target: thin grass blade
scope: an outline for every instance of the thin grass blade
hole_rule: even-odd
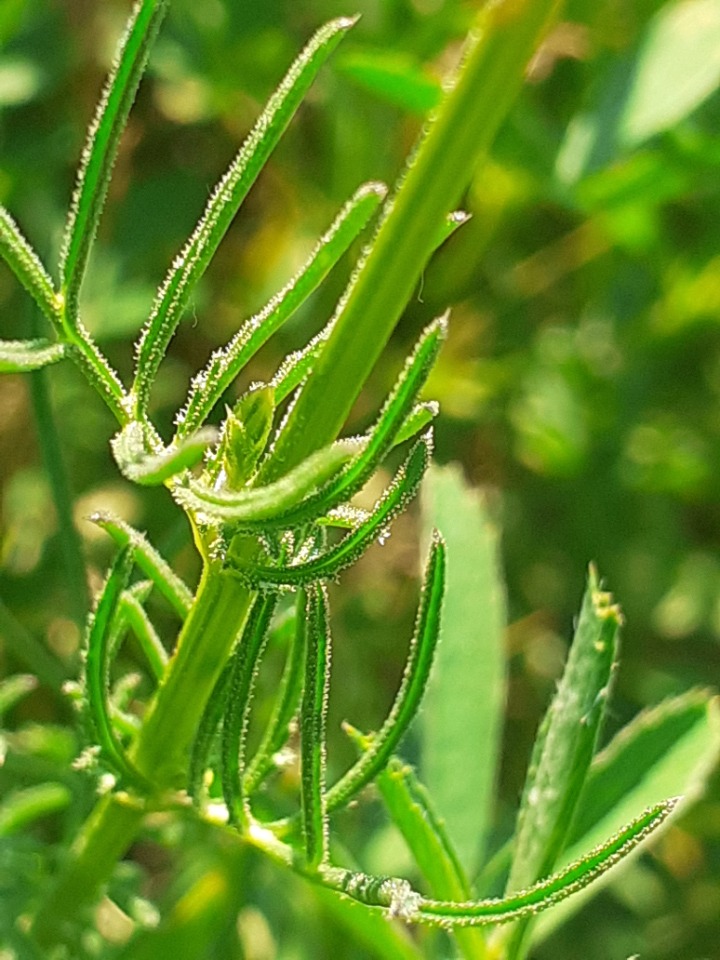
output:
[[[6,209],[0,205],[0,255],[22,285],[30,294],[41,311],[57,330],[61,325],[59,303],[55,293],[52,280],[34,249],[22,233],[17,224]]]
[[[216,187],[197,226],[184,248],[171,267],[157,295],[151,314],[138,343],[136,373],[133,388],[136,418],[141,420],[146,411],[152,382],[195,286],[203,274],[231,223],[239,207],[304,97],[320,68],[355,20],[342,18],[330,22],[318,31],[297,59],[272,97],[228,170]]]
[[[154,41],[168,7],[167,0],[142,0],[137,3],[118,47],[115,60],[89,130],[64,236],[61,259],[62,290],[64,295],[66,321],[73,325],[77,319],[79,293],[106,196],[121,137]]]
[[[50,815],[67,808],[72,800],[72,793],[64,784],[48,782],[7,793],[0,804],[0,838],[6,838],[23,830],[40,818]]]
[[[563,861],[572,861],[628,820],[634,811],[657,802],[674,791],[681,790],[683,798],[675,814],[680,816],[707,791],[720,758],[720,713],[718,700],[708,700],[707,691],[691,691],[644,711],[621,731],[595,759],[586,783],[569,839],[569,848],[563,852]],[[533,945],[540,942],[584,905],[604,883],[605,878],[543,917],[532,928],[531,941]]]
[[[346,204],[329,229],[320,239],[307,262],[298,274],[257,314],[244,323],[238,332],[226,346],[214,353],[206,367],[193,378],[185,406],[177,418],[178,436],[184,436],[202,424],[241,370],[260,348],[285,322],[320,284],[353,242],[375,212],[386,193],[385,185],[377,183],[369,183],[362,186]]]
[[[130,545],[134,552],[135,561],[145,575],[149,577],[177,614],[183,621],[188,613],[193,601],[193,593],[167,562],[149,542],[144,535],[121,519],[106,513],[96,513],[90,519],[108,533],[120,549]]]
[[[162,679],[168,660],[168,656],[160,638],[141,601],[132,592],[126,590],[122,596],[121,603],[127,624],[132,631],[144,655],[153,676],[158,682]]]

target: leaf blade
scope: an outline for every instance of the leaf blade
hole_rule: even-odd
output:
[[[320,68],[342,37],[353,24],[355,20],[340,18],[329,23],[317,31],[290,69],[272,97],[226,173],[216,187],[198,224],[182,252],[173,263],[156,297],[149,320],[138,341],[136,369],[133,391],[136,417],[141,420],[147,409],[151,384],[195,285],[204,272],[242,202],[288,124]]]

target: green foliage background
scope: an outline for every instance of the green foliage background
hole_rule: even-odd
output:
[[[471,481],[487,489],[502,529],[511,621],[507,646],[511,676],[499,827],[513,816],[535,727],[559,672],[589,560],[594,558],[628,618],[613,718],[618,727],[641,707],[696,685],[714,685],[720,672],[720,326],[720,95],[720,14],[716,0],[573,1],[532,68],[528,84],[464,201],[473,218],[437,254],[353,417],[357,428],[367,423],[423,323],[452,305],[449,341],[427,392],[441,401],[437,459],[461,461]],[[394,180],[467,28],[475,5],[452,0],[307,0],[174,0],[124,141],[85,295],[84,319],[122,372],[130,370],[126,339],[137,332],[165,268],[200,213],[209,190],[295,53],[319,22],[358,11],[363,18],[318,84],[252,193],[196,297],[193,318],[181,328],[154,397],[160,423],[178,406],[190,373],[296,270],[340,204],[363,179]],[[129,4],[115,0],[4,0],[0,7],[0,196],[47,261],[55,259],[79,149]],[[717,779],[707,799],[657,847],[654,868],[643,860],[537,952],[537,957],[715,957],[720,936],[720,795]],[[67,593],[62,550],[34,429],[28,382],[5,376],[0,381],[0,596],[17,620],[0,625],[6,639],[25,629],[71,658],[79,642],[78,605]],[[415,594],[417,531],[403,518],[384,550],[377,549],[342,582],[331,728],[344,716],[371,728],[391,697],[404,652],[392,640],[407,635]],[[80,518],[108,506],[139,527],[192,578],[195,562],[187,529],[163,490],[142,494],[118,478],[107,447],[113,424],[69,364],[48,375],[91,575],[98,581],[111,553],[108,542]],[[285,907],[293,917],[309,917],[305,930],[272,930],[284,957],[363,956],[289,877]],[[343,287],[342,268],[261,354],[257,377],[320,328]],[[0,269],[2,337],[28,337],[34,322],[22,292],[6,269]],[[12,715],[15,725],[63,717],[62,707],[40,691]],[[230,876],[244,873],[236,851],[212,850]],[[0,672],[25,668],[7,641]],[[179,882],[189,886],[203,864],[189,860]],[[381,834],[370,856],[392,860]],[[338,736],[337,763],[350,752]]]

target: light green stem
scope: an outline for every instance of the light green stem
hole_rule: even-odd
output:
[[[313,373],[300,394],[276,448],[265,480],[284,474],[316,449],[335,439],[369,373],[382,352],[427,263],[449,210],[454,209],[520,88],[526,66],[543,34],[558,12],[564,0],[498,0],[484,4],[468,40],[465,62],[452,92],[446,98],[419,147],[395,196],[389,201],[380,230],[337,315],[335,326]]]

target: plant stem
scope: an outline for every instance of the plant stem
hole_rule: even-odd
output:
[[[138,830],[144,814],[144,806],[126,801],[122,794],[110,794],[98,802],[72,847],[60,883],[54,886],[35,919],[32,930],[35,939],[40,946],[46,949],[56,943],[71,943],[73,938],[73,921],[81,907],[89,901],[109,875],[117,861],[122,857]]]
[[[335,326],[321,354],[315,370],[302,389],[274,452],[266,480],[282,475],[315,450],[336,438],[365,380],[383,350],[426,265],[447,213],[456,205],[522,84],[524,70],[538,43],[562,5],[563,0],[498,0],[484,4],[469,36],[465,60],[454,87],[441,106],[419,146],[394,197],[388,203],[381,227],[337,314]]]
[[[162,793],[185,785],[189,763],[188,754],[204,706],[243,626],[252,596],[251,592],[210,564],[204,572],[195,601],[182,629],[175,654],[169,663],[165,681],[159,689],[138,736],[133,754],[133,763],[156,787],[156,798],[161,802]],[[134,839],[142,823],[144,807],[128,805],[114,796],[101,799],[72,848],[65,869],[35,919],[33,933],[41,946],[47,947],[54,942],[64,942],[69,935],[69,921],[82,905],[90,901]]]

